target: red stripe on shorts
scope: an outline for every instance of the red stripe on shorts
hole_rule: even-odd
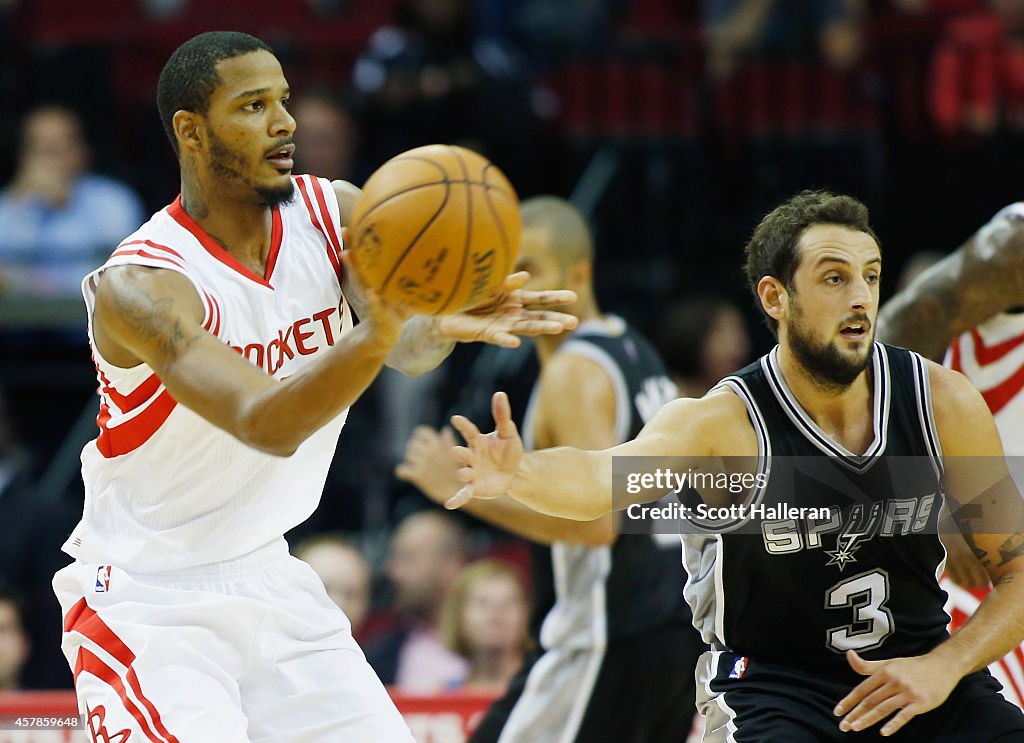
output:
[[[116,672],[101,659],[86,648],[82,647],[78,652],[75,673],[76,684],[81,673],[88,673],[100,679],[116,691],[126,710],[136,719],[143,733],[151,743],[180,743],[176,738],[165,733],[169,737],[158,737],[153,731],[141,710],[129,697],[122,680]],[[141,694],[136,690],[142,700]]]
[[[83,670],[101,679],[117,691],[126,708],[139,722],[147,736],[156,743],[179,743],[177,739],[167,731],[155,706],[143,693],[135,671],[131,666],[136,657],[130,649],[88,604],[83,597],[73,606],[64,619],[64,631],[78,633],[108,653],[127,669],[127,678],[132,690],[149,712],[162,738],[154,736],[145,717],[127,695],[123,682],[119,675],[98,657],[86,648],[80,647],[76,664],[75,680]]]
[[[64,632],[77,632],[103,649],[124,666],[129,666],[134,661],[136,656],[86,602],[83,596],[69,611],[64,620]]]

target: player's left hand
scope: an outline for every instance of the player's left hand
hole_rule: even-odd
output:
[[[863,660],[854,650],[848,650],[846,656],[848,663],[859,675],[868,676],[838,703],[833,714],[843,718],[838,726],[843,732],[864,730],[895,713],[881,729],[881,735],[886,736],[894,734],[916,715],[930,711],[944,702],[960,679],[933,657],[926,655],[874,661]]]
[[[505,392],[496,392],[492,397],[492,413],[496,429],[490,434],[482,434],[475,424],[466,417],[458,415],[452,417],[451,422],[465,440],[467,445],[455,447],[452,451],[455,457],[463,466],[456,472],[460,481],[466,484],[445,503],[446,508],[455,509],[474,499],[495,499],[507,491],[515,478],[515,474],[524,454],[523,443],[511,415],[510,403]]]
[[[502,290],[490,300],[469,310],[440,317],[438,327],[440,335],[449,340],[464,342],[474,342],[479,341],[510,348],[517,348],[521,342],[518,336],[557,335],[576,327],[578,320],[575,316],[556,311],[551,311],[537,308],[567,305],[577,302],[577,295],[570,290],[528,291],[521,288],[531,279],[528,272],[517,272],[506,277]]]

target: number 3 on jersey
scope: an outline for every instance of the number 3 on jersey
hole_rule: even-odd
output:
[[[831,650],[842,653],[848,650],[863,651],[878,647],[894,632],[893,617],[886,605],[889,595],[889,580],[886,571],[875,570],[842,580],[827,591],[825,597],[825,609],[849,608],[853,613],[853,621],[849,624],[828,629],[826,643]]]

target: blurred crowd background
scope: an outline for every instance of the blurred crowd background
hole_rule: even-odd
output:
[[[1024,0],[4,0],[0,2],[0,346],[0,689],[67,687],[72,679],[59,652],[60,621],[48,578],[66,559],[58,549],[82,509],[77,455],[95,430],[95,374],[87,344],[79,280],[151,213],[171,202],[179,191],[177,165],[158,121],[154,86],[163,63],[178,44],[202,30],[231,29],[251,32],[274,46],[292,86],[299,171],[361,183],[384,159],[420,144],[449,141],[480,150],[506,172],[523,197],[545,192],[570,197],[591,220],[597,241],[596,286],[603,308],[622,315],[655,339],[685,394],[696,395],[770,346],[770,336],[757,324],[741,276],[742,246],[763,212],[802,188],[827,188],[856,195],[868,204],[886,256],[885,297],[909,275],[951,250],[1019,192],[1018,173],[1024,171]],[[319,512],[289,537],[293,547],[320,572],[384,680],[414,693],[453,689],[500,690],[530,645],[525,546],[463,516],[445,513],[391,474],[416,424],[439,425],[471,383],[476,348],[462,346],[440,370],[414,380],[386,372],[351,412]]]

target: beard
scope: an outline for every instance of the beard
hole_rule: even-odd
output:
[[[257,194],[266,205],[271,208],[281,205],[285,205],[293,201],[295,194],[295,190],[293,182],[289,179],[288,183],[278,187],[256,187],[255,190]]]
[[[279,186],[258,186],[249,178],[244,175],[246,160],[242,155],[232,149],[211,132],[210,137],[210,157],[209,166],[212,173],[225,182],[236,184],[249,188],[258,196],[262,204],[270,208],[290,203],[294,198],[295,186],[289,177],[287,182]]]
[[[849,387],[867,367],[870,360],[874,339],[873,327],[862,358],[850,358],[842,354],[834,341],[819,343],[814,340],[809,332],[805,332],[801,313],[797,312],[788,329],[788,344],[794,356],[820,388],[834,392],[839,392]]]

